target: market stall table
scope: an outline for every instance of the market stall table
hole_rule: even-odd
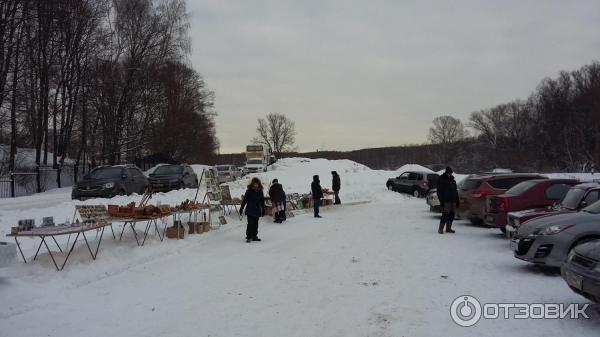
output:
[[[40,227],[25,231],[20,231],[16,233],[7,234],[8,237],[13,237],[24,262],[27,262],[18,240],[19,237],[40,238],[41,241],[32,260],[36,260],[43,243],[57,270],[60,271],[64,269],[75,246],[80,235],[83,237],[90,254],[94,261],[97,257],[104,233],[105,226],[112,226],[111,222],[101,221],[89,223],[78,223],[63,225],[52,227]],[[57,236],[77,234],[60,268],[47,242],[46,238],[52,238],[61,253],[63,252],[56,239]],[[85,233],[94,230],[100,231],[98,242],[93,252]]]
[[[167,226],[165,223],[162,235],[158,227],[158,220],[164,223],[163,219],[169,215],[163,215],[165,216],[147,217],[130,217],[124,218],[114,217],[108,218],[113,222],[119,222],[123,223],[123,227],[120,234],[119,239],[120,240],[122,239],[125,229],[129,225],[134,235],[136,242],[138,246],[144,246],[147,237],[152,225],[154,225],[155,231],[158,235],[160,241],[162,242],[164,239],[164,232]],[[140,222],[146,222],[143,237],[141,244],[138,238],[137,232],[135,228],[136,224]]]

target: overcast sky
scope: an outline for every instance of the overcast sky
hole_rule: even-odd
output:
[[[451,115],[466,121],[470,112],[514,99],[527,97],[543,77],[555,77],[560,70],[573,70],[600,58],[600,1],[527,1],[443,1],[239,0],[188,0],[188,9],[191,14],[192,64],[204,77],[208,85],[216,93],[217,135],[221,143],[221,153],[241,152],[255,134],[256,119],[271,112],[283,113],[297,123],[297,145],[301,151],[326,150],[345,150],[426,142],[432,119],[440,115]]]

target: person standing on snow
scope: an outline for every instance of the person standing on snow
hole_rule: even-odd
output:
[[[437,183],[437,194],[440,204],[442,207],[442,215],[439,226],[438,231],[439,234],[443,234],[445,225],[447,233],[456,233],[452,228],[452,224],[455,217],[455,212],[459,205],[459,200],[456,181],[453,175],[453,171],[450,167],[446,167],[445,172],[440,177]]]
[[[339,197],[339,192],[341,187],[341,183],[340,178],[337,172],[336,171],[332,171],[332,189],[334,193],[335,200],[335,204],[341,204],[341,201]]]
[[[316,218],[322,218],[319,214],[320,203],[323,196],[322,188],[320,184],[319,176],[314,174],[313,178],[313,182],[311,184],[311,191],[313,200],[314,216]]]
[[[272,205],[273,212],[274,222],[278,223],[282,223],[285,219],[285,209],[286,197],[282,185],[278,183],[278,179],[274,179],[269,189],[269,195]]]
[[[245,214],[247,217],[246,242],[257,241],[262,241],[257,237],[259,218],[263,216],[265,207],[264,198],[263,187],[260,180],[255,177],[251,181],[243,197],[240,208],[240,214],[244,214],[244,207],[246,210]]]

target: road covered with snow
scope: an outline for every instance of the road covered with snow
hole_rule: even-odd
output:
[[[473,327],[465,328],[456,325],[450,318],[450,304],[459,295],[473,295],[483,303],[589,303],[569,289],[557,274],[538,269],[515,259],[506,240],[498,230],[476,227],[461,221],[455,223],[456,234],[437,235],[438,217],[429,212],[424,200],[387,191],[384,183],[397,172],[375,171],[350,161],[313,160],[294,158],[280,161],[268,172],[259,175],[266,183],[277,177],[287,192],[308,193],[313,174],[320,174],[323,187],[330,187],[332,170],[336,170],[342,178],[342,206],[322,210],[323,219],[314,219],[310,213],[298,215],[281,224],[273,223],[271,218],[261,219],[259,232],[262,242],[244,243],[245,223],[234,217],[218,230],[177,240],[159,241],[151,237],[144,247],[138,247],[128,231],[121,242],[106,236],[97,261],[91,262],[84,245],[76,249],[74,259],[63,272],[56,272],[47,254],[43,254],[32,264],[17,263],[13,266],[0,269],[0,336],[378,336],[598,336],[599,318],[572,320],[483,320]],[[72,216],[74,204],[69,198],[70,189],[24,198],[0,201],[0,234],[3,238],[18,219],[52,216],[58,221]],[[155,195],[151,202],[176,203],[194,196],[195,191],[183,190]],[[85,204],[125,203],[140,196],[87,200]],[[233,196],[242,194],[248,181],[244,179],[230,184]],[[24,251],[30,256],[35,253],[36,240],[24,240]]]

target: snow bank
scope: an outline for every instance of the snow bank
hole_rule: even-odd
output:
[[[319,175],[322,187],[331,189],[332,178],[331,171],[336,171],[340,175],[341,183],[340,198],[344,201],[366,201],[381,200],[386,190],[385,184],[388,178],[392,177],[396,174],[391,171],[384,171],[374,170],[350,160],[338,160],[295,158],[287,158],[279,160],[268,168],[267,172],[249,175],[238,181],[229,184],[233,196],[243,194],[251,178],[255,176],[259,177],[267,189],[273,179],[278,179],[283,186],[286,193],[309,193],[313,175]]]
[[[17,168],[24,169],[34,169],[36,166],[35,160],[36,150],[33,148],[17,148],[17,152],[15,158],[15,164]],[[6,145],[0,145],[0,162],[8,162],[10,153],[10,146]],[[69,158],[65,158],[64,163],[70,165],[74,165],[75,161]],[[49,164],[51,165],[52,159],[54,154],[48,151],[47,156]]]
[[[395,172],[399,175],[407,171],[427,172],[434,173],[436,173],[435,172],[428,168],[417,164],[406,164],[395,170]]]

